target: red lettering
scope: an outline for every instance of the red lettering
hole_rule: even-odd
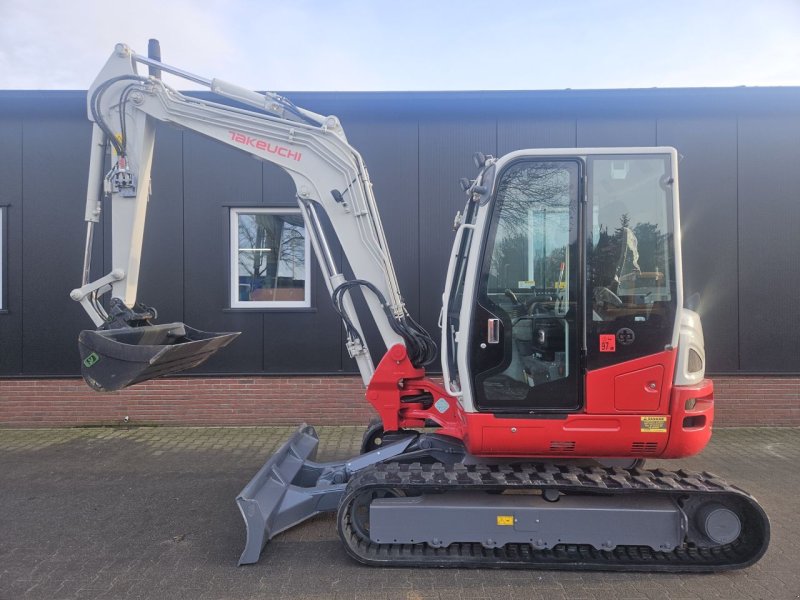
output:
[[[281,157],[300,162],[302,158],[301,152],[295,152],[286,147],[272,144],[265,140],[248,136],[242,133],[229,130],[230,138],[233,142],[243,145],[249,146],[272,154],[276,154]]]

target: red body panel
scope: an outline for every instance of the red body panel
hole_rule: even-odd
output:
[[[367,398],[380,415],[386,431],[422,426],[430,420],[442,427],[437,433],[461,439],[470,453],[479,456],[558,457],[566,458],[641,457],[679,458],[695,454],[704,448],[710,439],[713,420],[713,383],[708,379],[695,386],[676,387],[672,384],[677,352],[668,351],[589,372],[586,377],[585,407],[583,412],[544,418],[540,415],[531,418],[515,416],[508,418],[489,413],[465,413],[458,402],[440,386],[426,378],[424,370],[413,368],[402,345],[389,350],[377,368],[367,391]],[[434,403],[426,409],[422,403],[404,403],[401,398],[421,395],[424,391],[433,394]]]

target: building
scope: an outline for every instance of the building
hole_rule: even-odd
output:
[[[79,284],[84,240],[83,214],[90,133],[83,92],[5,91],[0,96],[0,425],[38,425],[136,422],[212,424],[233,423],[364,423],[370,412],[354,365],[344,349],[342,329],[330,303],[295,212],[293,183],[277,168],[189,132],[159,126],[139,299],[159,309],[160,322],[181,321],[208,331],[243,331],[239,339],[190,376],[151,382],[114,394],[96,394],[78,378],[77,332],[92,325],[68,292]],[[457,179],[474,174],[474,151],[497,155],[524,147],[675,146],[683,156],[680,169],[686,295],[700,292],[709,372],[717,382],[717,419],[721,425],[800,425],[800,266],[800,87],[523,92],[289,94],[298,105],[341,118],[349,139],[367,161],[408,308],[435,334],[454,215],[465,203]],[[94,274],[108,269],[109,227],[97,235]],[[265,242],[277,249],[276,258],[256,257]],[[256,236],[248,241],[230,233],[249,225]],[[237,274],[240,255],[251,269]]]

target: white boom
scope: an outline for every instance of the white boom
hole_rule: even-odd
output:
[[[328,290],[346,325],[348,353],[356,360],[365,385],[371,378],[375,368],[350,295],[352,287],[367,287],[364,297],[386,347],[418,343],[422,331],[406,313],[365,164],[357,151],[350,146],[336,116],[324,116],[294,106],[289,100],[273,93],[257,93],[217,79],[206,79],[159,62],[160,56],[146,57],[135,54],[129,47],[119,44],[88,91],[88,113],[94,124],[86,209],[87,237],[82,286],[71,293],[73,299],[80,302],[97,327],[107,322],[110,317],[97,298],[108,291],[131,310],[136,302],[155,136],[155,121],[162,121],[196,132],[281,167],[292,177],[307,230]],[[103,192],[112,202],[112,272],[92,282],[89,276],[93,226],[100,219]],[[165,84],[160,77],[160,70],[206,86],[215,93],[258,110],[243,109],[186,96]],[[356,280],[348,283],[335,264],[319,217],[322,210],[332,224]],[[105,173],[105,148],[112,145],[112,168]],[[149,65],[150,77],[139,75],[137,65]]]

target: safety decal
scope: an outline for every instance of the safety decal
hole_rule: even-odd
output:
[[[628,345],[632,344],[635,340],[635,334],[633,330],[629,328],[625,327],[617,331],[616,337],[619,342],[623,345]]]
[[[88,368],[92,366],[97,363],[100,359],[99,354],[93,352],[87,356],[83,361],[83,365]]]
[[[667,416],[641,416],[641,433],[667,433]]]
[[[448,402],[444,398],[440,398],[435,402],[434,406],[442,415],[448,410],[450,406]]]
[[[616,352],[616,334],[600,334],[599,339],[599,348],[600,352]]]
[[[497,515],[497,526],[513,526],[514,522],[514,517],[507,515]]]

